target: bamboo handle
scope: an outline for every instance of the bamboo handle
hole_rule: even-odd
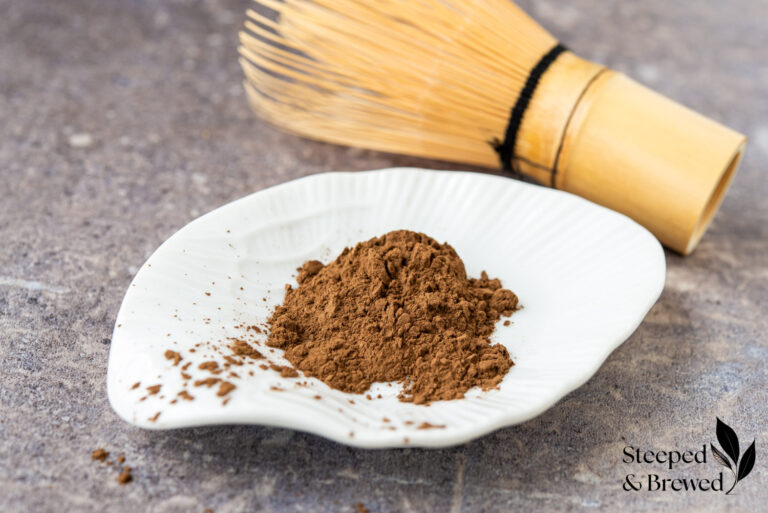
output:
[[[739,165],[746,143],[744,136],[697,113],[643,86],[623,75],[566,52],[543,77],[521,126],[517,152],[521,171],[541,182],[578,195],[627,215],[650,230],[664,245],[686,256],[694,249],[714,216]]]

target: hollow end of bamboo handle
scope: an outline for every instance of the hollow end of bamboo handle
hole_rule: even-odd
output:
[[[554,168],[553,185],[625,214],[647,228],[666,246],[684,255],[693,251],[714,217],[739,166],[746,144],[745,136],[697,113],[651,90],[622,74],[611,70],[603,70],[589,85],[579,99],[567,123]]]

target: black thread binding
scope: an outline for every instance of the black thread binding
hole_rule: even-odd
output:
[[[491,143],[499,156],[504,171],[514,171],[512,164],[517,136],[522,120],[537,86],[542,76],[559,55],[568,49],[559,42],[543,56],[530,72],[525,84],[512,108],[503,143],[496,139]]]

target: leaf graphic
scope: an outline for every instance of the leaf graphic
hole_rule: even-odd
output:
[[[714,459],[719,463],[727,468],[732,469],[732,467],[726,456],[721,452],[712,444],[710,444],[713,454]]]
[[[755,442],[753,442],[748,448],[743,455],[739,466],[738,475],[738,480],[741,480],[746,477],[750,473],[754,466],[755,460]]]
[[[716,432],[717,438],[721,446],[735,464],[738,462],[740,452],[739,449],[739,442],[735,431],[717,417]]]

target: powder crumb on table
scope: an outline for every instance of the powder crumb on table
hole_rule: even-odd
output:
[[[133,478],[131,468],[126,466],[118,476],[117,478],[117,482],[124,485],[132,481]]]
[[[102,448],[97,448],[99,449],[93,450],[91,456],[92,460],[97,460],[103,463],[109,455],[110,453],[106,451]]]

